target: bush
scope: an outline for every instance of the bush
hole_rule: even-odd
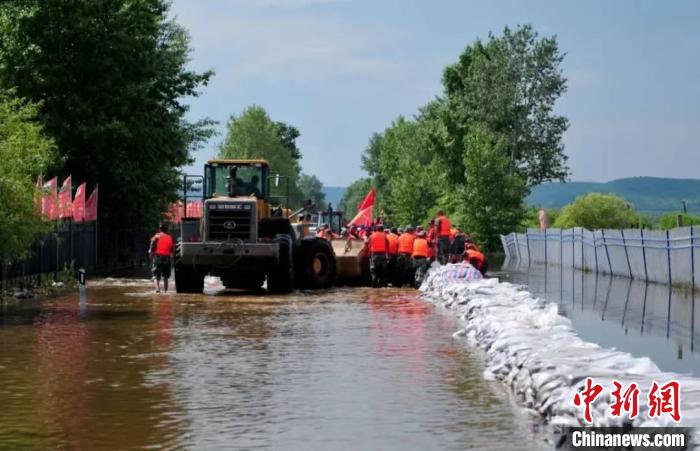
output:
[[[637,227],[640,221],[640,217],[634,210],[631,204],[619,197],[611,194],[595,193],[590,193],[584,196],[579,197],[573,202],[565,206],[553,226],[561,228],[583,227],[590,230],[603,229],[607,228],[614,229]]]
[[[677,219],[679,215],[682,217],[683,225],[684,226],[700,225],[700,216],[693,215],[685,213],[675,212],[673,213],[667,213],[662,215],[659,219],[659,228],[663,230],[673,229],[677,227]]]

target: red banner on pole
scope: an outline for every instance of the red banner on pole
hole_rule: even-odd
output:
[[[58,204],[57,185],[58,179],[55,177],[48,181],[43,185],[42,208],[42,214],[46,219],[55,220],[58,218]]]
[[[98,204],[98,187],[97,185],[85,203],[85,207],[84,218],[85,222],[97,221]]]
[[[58,208],[59,218],[63,219],[66,218],[71,218],[73,214],[72,211],[72,176],[69,175],[64,181],[63,185],[62,185],[58,195]]]
[[[82,183],[82,184],[78,186],[72,205],[73,214],[73,218],[75,222],[83,222],[85,218],[85,199],[86,183]]]
[[[376,193],[374,188],[372,188],[366,196],[358,206],[358,211],[360,211],[364,210],[369,207],[373,207],[375,201]]]

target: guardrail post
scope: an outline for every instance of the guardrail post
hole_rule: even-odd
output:
[[[593,245],[595,264],[595,271],[597,275],[599,271],[598,257],[597,252],[597,240],[595,231],[592,232],[593,236]]]
[[[694,248],[695,250],[694,241],[694,226],[690,226],[690,239],[691,261],[691,268],[692,274],[691,272],[692,287],[693,293],[695,290],[695,269]]]
[[[514,237],[517,255],[518,261],[520,264],[521,258],[521,254],[518,241],[518,232],[514,233]]]
[[[642,248],[643,261],[645,277],[645,281],[648,282],[648,273],[647,266],[646,253],[646,249],[644,237],[644,229],[640,229],[641,242]]]
[[[624,229],[621,229],[621,234],[623,246],[625,252],[628,268],[628,273],[630,278],[632,278],[631,266],[627,248],[626,243],[624,232]]]
[[[544,232],[544,261],[546,267],[548,263],[547,252],[547,230],[545,227]]]
[[[611,262],[609,254],[609,250],[608,248],[606,239],[604,229],[601,229],[601,236],[603,241],[603,245],[605,249],[607,259],[609,267],[610,274],[612,275],[614,274],[612,270]]]
[[[563,264],[563,229],[559,229],[560,231],[559,235],[560,241],[560,257],[559,262],[560,268]]]
[[[668,282],[670,286],[672,283],[672,279],[671,258],[671,250],[670,243],[669,232],[667,229],[666,234],[667,255],[668,267]]]
[[[531,263],[531,256],[529,238],[529,230],[526,230],[526,239],[528,258],[528,267],[530,267]]]

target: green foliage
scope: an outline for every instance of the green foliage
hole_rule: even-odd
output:
[[[303,195],[299,187],[300,171],[299,164],[290,151],[290,144],[283,141],[278,123],[273,122],[262,107],[254,105],[245,109],[240,116],[232,115],[228,121],[226,137],[219,150],[219,157],[226,158],[253,159],[258,158],[267,160],[270,165],[270,176],[277,174],[289,177],[290,189],[290,205],[296,207],[301,204]],[[278,189],[273,188],[272,195],[277,196],[286,195],[286,183],[281,183]],[[296,147],[293,139],[291,143]]]
[[[554,224],[554,227],[561,228],[583,227],[589,230],[606,229],[616,229],[634,227],[640,223],[640,218],[636,213],[631,205],[621,198],[611,194],[591,193],[578,198],[572,203],[565,206]]]
[[[340,210],[344,211],[346,219],[350,220],[359,212],[357,207],[372,187],[372,180],[369,178],[363,178],[354,182],[349,186],[347,188],[341,200],[336,208]]]
[[[484,127],[502,136],[504,154],[508,156],[513,167],[526,179],[529,186],[555,179],[564,180],[568,173],[561,135],[568,129],[568,119],[554,114],[555,101],[566,91],[566,81],[560,69],[563,56],[554,37],[540,38],[531,26],[523,26],[513,30],[505,28],[502,37],[491,36],[484,42],[478,40],[466,48],[457,62],[444,70],[443,79],[445,95],[441,105],[434,105],[427,109],[427,115],[439,119],[442,124],[436,135],[437,154],[442,162],[447,175],[454,183],[459,183],[463,174],[462,142],[474,126]]]
[[[299,183],[299,188],[304,201],[311,200],[316,206],[317,210],[323,210],[327,209],[328,204],[325,198],[325,194],[323,190],[323,185],[317,177],[313,175],[302,174]]]
[[[179,168],[191,161],[190,153],[212,133],[209,121],[190,123],[185,120],[187,108],[179,99],[197,95],[197,88],[207,84],[212,72],[196,73],[185,68],[189,60],[189,37],[183,28],[167,17],[169,2],[164,0],[27,0],[0,3],[0,89],[16,88],[17,95],[35,102],[42,101],[39,118],[46,132],[57,143],[58,157],[53,162],[50,172],[63,176],[72,174],[75,181],[86,181],[91,185],[100,183],[100,218],[108,223],[136,228],[143,227],[158,220],[168,201],[172,201],[181,182]]]
[[[496,250],[500,242],[499,236],[516,229],[524,213],[523,199],[527,193],[526,180],[519,174],[513,171],[509,161],[503,151],[506,145],[505,139],[488,131],[486,128],[474,127],[465,140],[464,151],[465,182],[459,196],[460,204],[466,206],[459,219],[477,242],[484,243],[489,250]]]
[[[519,225],[524,214],[523,201],[529,186],[553,179],[564,179],[568,174],[561,136],[568,127],[567,119],[554,114],[555,101],[566,91],[566,81],[559,69],[563,58],[555,38],[541,38],[529,25],[512,30],[506,28],[500,38],[492,35],[484,42],[478,40],[467,47],[456,62],[445,69],[443,77],[444,94],[422,107],[415,120],[397,119],[383,133],[372,136],[362,158],[363,167],[378,190],[378,209],[386,215],[389,222],[399,223],[425,221],[440,207],[493,249],[499,245],[498,234],[511,231]]]
[[[677,227],[678,221],[677,223],[678,216],[682,216],[682,222],[683,226],[689,226],[700,225],[700,216],[688,214],[678,212],[662,214],[659,220],[659,228],[663,230],[667,230],[672,229]]]
[[[42,222],[34,207],[35,183],[36,177],[44,171],[53,156],[54,146],[52,140],[46,137],[36,119],[39,106],[0,95],[0,213],[0,259],[6,260],[20,256],[39,234],[48,230],[47,225]]]

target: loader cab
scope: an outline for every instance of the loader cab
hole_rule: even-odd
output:
[[[219,197],[253,197],[265,201],[269,201],[268,182],[269,164],[263,160],[211,160],[205,166],[204,189],[204,200]]]

